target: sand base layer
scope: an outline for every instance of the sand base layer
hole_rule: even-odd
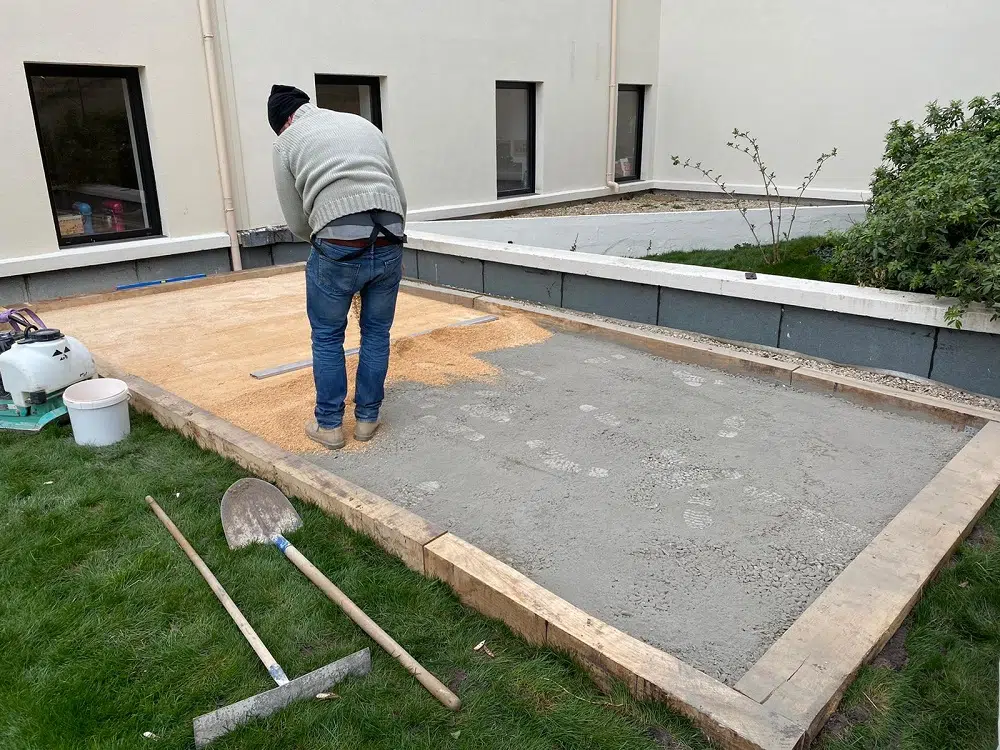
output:
[[[93,353],[285,449],[298,452],[322,450],[304,435],[303,426],[311,418],[316,398],[311,368],[262,380],[252,379],[250,372],[311,357],[309,326],[305,313],[304,273],[298,272],[262,279],[253,279],[52,311],[44,315],[47,324],[83,341]],[[551,335],[530,321],[515,316],[467,327],[445,328],[454,323],[481,317],[479,311],[400,293],[393,327],[386,415],[391,421],[392,383],[410,380],[438,386],[466,379],[489,380],[499,372],[474,354],[535,343]],[[353,385],[357,356],[347,358],[350,387],[344,425],[349,435],[353,432]],[[354,312],[348,326],[344,348],[358,347],[360,336]],[[404,337],[433,329],[440,329],[415,338]],[[357,449],[361,444],[350,442],[347,449]]]

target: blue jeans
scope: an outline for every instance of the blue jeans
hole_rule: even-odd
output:
[[[402,247],[397,245],[364,250],[362,256],[347,260],[340,259],[359,253],[358,249],[338,245],[333,241],[316,239],[306,267],[307,295],[307,312],[311,327],[314,381],[317,394],[315,416],[320,428],[341,427],[347,393],[344,341],[348,315],[353,295],[361,293],[361,342],[355,389],[355,416],[358,421],[373,422],[377,420],[384,395],[384,385],[389,363],[389,333],[393,322],[402,269]]]

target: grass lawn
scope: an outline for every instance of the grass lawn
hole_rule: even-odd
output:
[[[863,670],[815,747],[827,750],[993,750],[997,749],[998,671],[1000,645],[1000,506],[995,505],[915,608],[906,624],[871,666]]]
[[[729,250],[699,250],[688,252],[673,252],[649,256],[644,259],[673,263],[710,267],[825,281],[832,280],[832,269],[829,262],[819,250],[828,244],[824,237],[803,237],[783,244],[783,260],[776,264],[765,263],[762,250],[754,246],[741,245]]]
[[[200,576],[142,500],[148,493],[156,498],[217,575],[289,675],[294,678],[366,646],[372,646],[373,673],[335,687],[340,699],[297,703],[272,718],[247,725],[212,746],[221,749],[440,748],[612,748],[617,749],[708,748],[698,732],[659,704],[635,703],[622,688],[603,696],[569,659],[525,643],[500,624],[463,607],[443,584],[425,579],[316,508],[296,502],[305,524],[292,541],[425,666],[456,690],[465,703],[461,713],[449,713],[272,548],[258,547],[232,552],[225,546],[218,504],[227,487],[245,474],[233,465],[143,418],[133,417],[133,436],[118,446],[96,451],[74,446],[68,428],[51,428],[34,437],[0,432],[0,649],[6,674],[0,684],[0,748],[7,750],[193,748],[193,717],[274,687],[262,666]],[[495,658],[472,648],[485,639]]]

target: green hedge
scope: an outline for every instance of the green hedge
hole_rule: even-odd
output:
[[[967,107],[957,100],[947,106],[929,105],[923,124],[893,122],[887,135],[884,162],[876,171],[872,185],[873,198],[866,220],[839,237],[834,258],[835,273],[842,280],[863,285],[931,293],[958,299],[948,313],[949,322],[961,328],[961,317],[970,303],[982,302],[994,311],[994,320],[1000,315],[1000,93],[990,98],[972,98]]]

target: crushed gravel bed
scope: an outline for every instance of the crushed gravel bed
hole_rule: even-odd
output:
[[[673,192],[668,191],[627,194],[597,199],[591,201],[571,204],[565,204],[513,212],[509,215],[520,218],[634,213],[690,211],[732,210],[737,207],[733,199],[720,193],[711,193]],[[767,208],[769,203],[764,198],[743,198],[742,203],[748,208]],[[785,199],[784,203],[789,204],[793,203],[793,199]],[[808,201],[802,201],[802,205],[813,205]]]

